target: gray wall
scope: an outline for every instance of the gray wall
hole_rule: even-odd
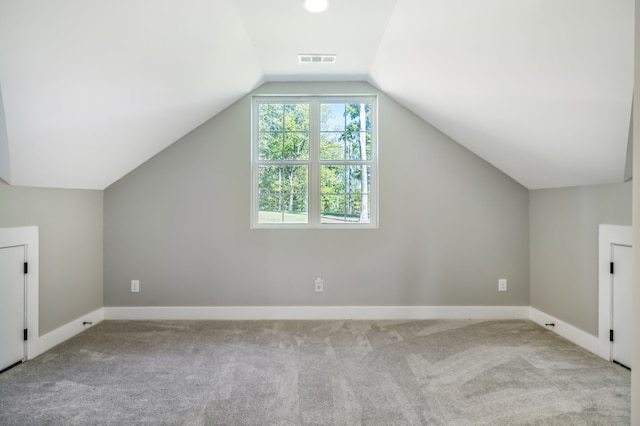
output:
[[[83,315],[103,306],[103,191],[97,191],[13,187],[0,180],[0,227],[39,226],[40,250],[39,329],[41,335],[53,330]]]
[[[632,179],[633,193],[633,213],[634,235],[633,244],[636,248],[633,255],[635,268],[633,281],[634,285],[633,294],[633,324],[640,324],[640,278],[640,250],[636,249],[640,246],[640,178]],[[631,424],[635,425],[640,424],[640,369],[636,366],[640,366],[640,327],[636,326],[633,331],[633,359],[632,364],[636,367],[632,369],[631,412]],[[635,0],[635,26],[634,37],[635,41],[634,50],[635,54],[634,63],[634,99],[640,99],[640,0]],[[636,130],[633,134],[633,167],[636,172],[640,170],[640,133]],[[640,129],[640,108],[633,107],[633,129]]]
[[[10,182],[11,173],[10,168],[10,155],[8,139],[7,132],[3,98],[1,84],[0,86],[0,179],[3,179]]]
[[[625,163],[624,180],[625,181],[632,179],[633,175],[633,124],[634,110],[633,103],[632,101],[631,115],[630,120],[628,141],[626,159]]]
[[[383,94],[379,100],[379,129],[380,229],[374,230],[251,230],[249,214],[250,190],[250,95],[237,102],[105,190],[104,306],[371,305],[529,305],[528,190],[480,159]],[[262,86],[256,93],[378,93],[373,87],[363,83],[281,83]],[[314,293],[312,284],[318,275],[325,280],[325,293]],[[501,294],[496,289],[499,277],[509,279],[509,291]],[[140,279],[140,293],[130,293],[131,279]]]
[[[631,225],[631,183],[589,186],[556,189],[530,190],[530,260],[531,306],[596,336],[598,332],[598,224]]]

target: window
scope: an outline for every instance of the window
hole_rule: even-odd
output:
[[[377,184],[376,96],[326,97],[285,97],[255,96],[253,102],[252,121],[252,227],[344,227],[377,228]]]

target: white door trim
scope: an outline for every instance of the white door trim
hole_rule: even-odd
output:
[[[609,340],[609,331],[611,328],[611,318],[612,314],[611,309],[612,300],[611,295],[611,277],[610,272],[611,250],[612,244],[632,246],[633,240],[632,226],[609,225],[601,224],[599,227],[599,255],[598,259],[599,282],[599,316],[598,339],[599,343],[598,354],[603,358],[611,361],[611,344]]]
[[[26,246],[25,255],[29,270],[26,278],[27,284],[26,296],[27,321],[28,337],[25,356],[27,360],[32,358],[37,355],[36,348],[37,341],[39,338],[39,230],[37,226],[27,226],[29,227],[0,228],[0,247]]]

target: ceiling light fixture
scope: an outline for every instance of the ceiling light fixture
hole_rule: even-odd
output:
[[[328,0],[304,0],[303,3],[306,10],[313,13],[318,13],[322,12],[326,10],[328,6]]]

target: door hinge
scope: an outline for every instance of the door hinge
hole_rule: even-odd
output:
[[[614,262],[610,262],[610,274],[614,274]]]
[[[28,339],[28,329],[24,329],[23,332],[24,341],[27,341]]]
[[[614,340],[614,330],[611,329],[609,335],[610,342],[613,342]]]
[[[23,271],[24,269],[24,274],[28,274],[28,263],[26,262],[24,262]]]

